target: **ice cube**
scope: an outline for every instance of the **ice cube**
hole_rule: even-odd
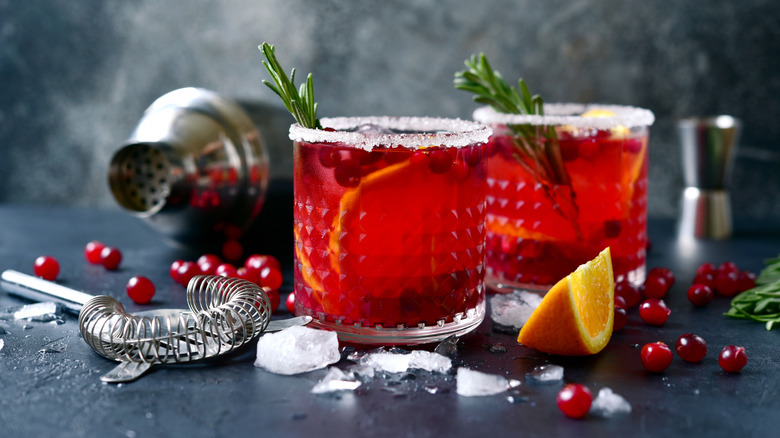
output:
[[[553,383],[562,381],[564,373],[564,368],[560,366],[552,364],[543,364],[535,367],[531,372],[526,374],[526,379],[538,383]]]
[[[405,372],[409,367],[411,354],[396,354],[388,352],[377,352],[365,355],[360,361],[360,363],[371,367],[376,371],[382,371],[390,373],[398,373]]]
[[[483,396],[492,395],[504,392],[511,388],[519,386],[520,382],[516,380],[508,380],[502,376],[484,373],[463,367],[457,369],[457,393],[462,396]]]
[[[335,332],[314,329],[301,326],[294,326],[276,333],[270,333],[262,336],[258,342],[256,359],[254,365],[274,373],[288,375],[297,374],[323,368],[340,360],[340,354],[337,336]]]
[[[347,368],[347,371],[352,373],[356,377],[366,381],[374,378],[375,374],[375,371],[373,367],[363,364],[357,364],[351,366]]]
[[[392,134],[393,131],[383,126],[375,124],[366,123],[361,125],[356,128],[356,132],[363,134]]]
[[[437,353],[421,350],[417,350],[410,353],[409,368],[420,369],[436,373],[446,373],[452,368],[452,361],[447,357]]]
[[[625,398],[615,393],[610,388],[606,387],[601,389],[591,405],[590,412],[591,413],[597,416],[606,417],[612,417],[618,415],[631,413],[631,405]]]
[[[47,322],[52,321],[61,317],[62,313],[60,306],[53,302],[42,302],[40,303],[30,304],[22,306],[12,314],[15,320],[20,320],[24,319],[32,321],[43,322]]]
[[[352,376],[345,373],[337,367],[331,367],[325,377],[321,380],[312,388],[311,393],[320,394],[341,391],[352,391],[361,385],[361,382],[355,380]]]
[[[2,339],[0,339],[0,350],[2,350],[4,346],[4,340]]]
[[[538,306],[542,299],[539,294],[523,291],[516,291],[509,294],[497,294],[490,298],[491,317],[495,323],[519,329],[523,326],[533,312]]]
[[[435,347],[434,352],[450,358],[453,358],[457,356],[458,349],[457,345],[458,339],[455,335],[451,335],[443,340]]]

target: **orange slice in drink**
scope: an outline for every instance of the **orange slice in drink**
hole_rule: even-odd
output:
[[[518,342],[526,346],[546,353],[571,356],[590,355],[600,352],[609,342],[613,330],[614,314],[614,281],[610,250],[606,248],[596,258],[580,266],[572,273],[555,284],[545,296],[519,333]]]

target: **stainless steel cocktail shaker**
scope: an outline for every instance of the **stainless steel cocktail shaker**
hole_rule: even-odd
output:
[[[741,124],[739,120],[730,116],[723,115],[715,117],[682,119],[677,125],[682,148],[683,177],[686,186],[683,191],[679,229],[680,236],[703,238],[723,239],[731,236],[732,228],[730,195],[728,188],[739,136]]]
[[[264,201],[268,182],[268,158],[258,129],[239,105],[211,91],[197,88],[182,88],[163,95],[149,106],[127,140],[113,156],[108,170],[108,180],[111,191],[117,202],[130,213],[145,220],[151,226],[166,236],[183,243],[198,243],[222,236],[231,239],[236,239],[258,214]]]

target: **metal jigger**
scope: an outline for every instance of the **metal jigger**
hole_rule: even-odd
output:
[[[730,238],[732,231],[731,208],[728,186],[735,156],[741,124],[738,119],[725,115],[705,118],[689,118],[678,121],[678,129],[682,148],[683,174],[686,187],[682,195],[681,213],[678,232],[681,237],[723,239]]]

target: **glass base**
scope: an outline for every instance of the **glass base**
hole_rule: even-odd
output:
[[[347,325],[336,322],[327,321],[324,315],[311,315],[315,318],[309,323],[309,327],[335,331],[338,335],[339,340],[345,342],[370,345],[412,345],[438,342],[452,335],[460,336],[474,330],[483,320],[485,316],[485,303],[483,300],[477,307],[470,309],[465,314],[457,314],[451,322],[440,321],[435,325],[428,325],[422,324],[412,327],[401,325],[394,327],[384,327],[380,325],[367,327],[357,323],[353,325]]]

